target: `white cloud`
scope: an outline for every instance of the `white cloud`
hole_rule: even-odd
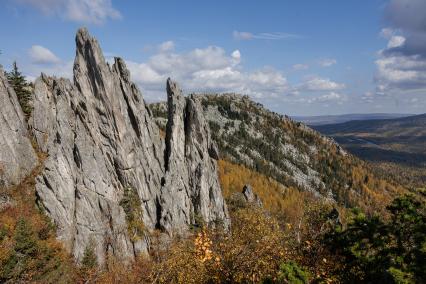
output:
[[[347,101],[347,96],[343,94],[335,92],[330,92],[321,95],[310,97],[306,96],[304,97],[300,97],[300,96],[294,99],[294,101],[298,103],[309,104],[321,104],[327,106],[331,104],[343,104],[343,102]]]
[[[232,65],[234,66],[238,66],[236,65],[240,64],[241,60],[241,54],[239,50],[234,50],[231,54],[232,61]]]
[[[393,30],[391,34],[386,33],[388,41],[386,48],[378,52],[379,57],[376,61],[377,72],[376,75],[377,88],[378,92],[383,93],[396,90],[413,89],[422,89],[426,88],[426,58],[419,54],[410,54],[405,53],[406,38],[401,35],[397,35]]]
[[[166,52],[174,50],[175,46],[174,42],[172,41],[167,41],[162,43],[161,43],[158,48],[160,52]]]
[[[317,101],[323,102],[338,101],[343,99],[344,97],[344,96],[338,93],[334,92],[330,92],[330,93],[322,95],[317,98],[316,97]]]
[[[365,92],[364,94],[361,98],[361,100],[367,103],[373,103],[374,101],[375,96],[373,92],[369,91]]]
[[[249,40],[254,39],[254,35],[252,33],[248,32],[244,32],[234,31],[233,34],[233,38],[237,40]]]
[[[35,80],[42,72],[48,75],[52,76],[61,77],[65,78],[72,79],[73,73],[72,75],[74,60],[67,61],[60,61],[56,63],[52,64],[31,64],[22,66],[22,71],[23,69],[30,80]]]
[[[171,77],[181,83],[186,92],[231,92],[247,94],[257,98],[279,98],[296,101],[301,100],[309,103],[322,102],[343,101],[344,96],[336,92],[345,88],[344,84],[335,82],[327,78],[315,77],[310,77],[300,84],[295,86],[291,86],[284,74],[272,67],[266,67],[246,72],[241,64],[242,56],[240,50],[234,50],[228,55],[223,48],[213,46],[209,46],[205,48],[198,48],[185,53],[163,52],[152,55],[146,63],[128,62],[127,64],[131,72],[133,80],[139,84],[144,92],[144,96],[149,100],[164,99],[164,83],[167,77]],[[300,98],[301,93],[321,93],[316,98]]]
[[[162,76],[156,71],[148,64],[144,63],[139,63],[131,61],[127,61],[126,63],[128,68],[131,70],[131,75],[134,80],[138,83],[145,86],[146,85],[150,86],[151,85],[157,86],[158,85],[164,83],[164,76]]]
[[[239,50],[234,50],[231,55],[233,59],[239,62],[241,58],[241,54]]]
[[[294,64],[292,67],[293,69],[298,71],[301,70],[307,70],[309,67],[309,65],[305,64]]]
[[[426,12],[425,14],[426,2],[423,0],[390,0],[385,9],[385,13],[390,27],[382,29],[380,35],[388,41],[386,47],[378,52],[378,57],[375,62],[377,69],[375,78],[376,82],[376,94],[381,95],[393,95],[389,97],[400,95],[408,96],[408,92],[416,92],[423,94],[426,90]]]
[[[181,83],[182,87],[188,92],[233,92],[251,95],[259,98],[274,97],[281,95],[285,95],[289,88],[287,80],[283,74],[276,69],[267,67],[249,72],[244,71],[240,63],[242,56],[240,50],[235,50],[228,55],[223,48],[212,46],[194,49],[188,52],[179,54],[174,52],[162,52],[155,54],[145,63],[127,62],[128,67],[131,72],[133,80],[139,84],[144,91],[144,96],[151,100],[155,100],[160,93],[163,94],[164,86],[167,77],[171,77]]]
[[[113,8],[111,0],[14,0],[18,3],[26,6],[29,5],[39,10],[46,15],[55,15],[67,20],[78,22],[100,24],[104,23],[108,19],[117,19],[121,18],[120,12],[114,8]]]
[[[313,104],[318,103],[324,104],[333,103],[340,103],[345,97],[336,91],[344,88],[344,84],[340,84],[325,78],[315,77],[309,78],[299,86],[291,86],[283,73],[272,67],[265,67],[253,70],[245,70],[241,63],[243,56],[239,50],[234,50],[229,53],[222,48],[215,46],[194,49],[183,53],[177,53],[171,48],[171,44],[163,44],[146,62],[125,61],[131,73],[132,80],[141,87],[145,99],[152,101],[165,99],[165,80],[170,77],[179,82],[186,93],[194,92],[201,93],[221,93],[225,92],[245,94],[261,100],[271,100],[275,102],[281,102],[288,101]],[[49,64],[39,64],[34,62],[22,68],[31,79],[39,76],[40,72],[59,77],[72,78],[73,62],[58,59]],[[107,61],[111,61],[108,56]]]
[[[396,48],[404,45],[404,44],[406,40],[403,36],[391,36],[388,43],[387,48]]]
[[[302,36],[294,34],[279,32],[268,32],[253,34],[255,33],[248,32],[234,31],[233,34],[233,38],[237,40],[251,40],[255,39],[266,40],[282,40],[287,39],[302,38]]]
[[[48,75],[67,78],[72,80],[72,73],[74,60],[69,60],[65,61],[56,56],[53,52],[46,48],[42,46],[38,45],[33,45],[28,51],[28,57],[24,57],[19,60],[20,64],[20,68],[30,81],[34,81],[42,72]]]
[[[388,28],[383,28],[380,33],[380,36],[386,39],[390,39],[395,33],[395,30],[391,28],[387,27]]]
[[[29,55],[30,57],[32,62],[38,64],[52,64],[57,63],[60,61],[59,59],[53,52],[46,48],[42,46],[38,45],[33,45],[29,50]]]
[[[332,58],[323,58],[318,61],[318,64],[323,67],[329,67],[333,65],[337,64],[337,60]]]
[[[315,77],[311,77],[306,80],[296,88],[300,89],[298,90],[307,91],[333,91],[340,90],[345,88],[345,86],[343,83],[339,83],[329,80],[331,79],[325,78]]]

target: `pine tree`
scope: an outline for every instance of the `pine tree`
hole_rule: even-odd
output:
[[[85,249],[83,257],[81,264],[83,269],[92,269],[96,267],[97,267],[98,263],[97,262],[97,257],[95,251],[93,242],[91,242]]]
[[[37,252],[37,243],[33,235],[32,229],[25,219],[21,218],[17,223],[15,235],[15,251],[18,253],[22,255],[29,256],[34,256]]]
[[[1,262],[2,266],[0,266],[0,283],[6,282],[10,283],[21,282],[17,280],[25,278],[26,271],[27,273],[30,268],[30,262],[37,256],[38,248],[37,242],[34,236],[33,231],[31,227],[25,219],[20,218],[17,223],[14,238],[15,244],[13,250],[6,259]]]
[[[26,80],[26,79],[18,69],[16,61],[13,64],[13,71],[6,73],[9,83],[14,89],[22,109],[27,119],[30,115],[32,110],[31,102],[32,98],[32,94],[30,90],[30,84]]]

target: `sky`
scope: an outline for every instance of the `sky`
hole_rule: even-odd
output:
[[[149,102],[166,100],[165,85],[168,76],[177,81],[185,93],[214,93],[233,92],[247,95],[276,112],[291,115],[324,115],[354,113],[426,113],[426,0],[297,0],[256,1],[252,0],[181,1],[57,0],[0,0],[0,63],[7,71],[15,60],[20,70],[32,81],[43,72],[49,75],[72,78],[72,69],[75,52],[75,32],[84,25],[98,40],[108,61],[112,61],[115,56],[122,57],[126,62],[133,80],[141,89],[144,99]]]

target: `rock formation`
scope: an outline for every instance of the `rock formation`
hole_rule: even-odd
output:
[[[209,128],[203,116],[203,111],[200,103],[192,96],[187,98],[183,97],[177,84],[168,79],[167,84],[168,112],[168,120],[166,130],[166,140],[165,163],[166,172],[160,205],[161,209],[160,225],[168,231],[178,231],[190,224],[197,223],[197,219],[208,223],[224,222],[225,227],[229,226],[229,219],[217,176],[217,162],[218,156],[216,144],[212,141]]]
[[[246,202],[250,204],[253,204],[257,206],[262,207],[262,202],[258,195],[254,193],[252,188],[251,185],[247,185],[244,185],[242,193]]]
[[[30,173],[37,163],[37,158],[30,141],[27,130],[27,124],[25,118],[18,101],[17,96],[13,89],[9,85],[6,77],[2,68],[0,66],[0,186],[7,186],[19,184],[22,179]]]
[[[168,81],[169,125],[165,141],[160,137],[160,133],[137,87],[130,80],[130,75],[122,59],[117,58],[111,67],[105,60],[97,41],[89,35],[86,29],[79,29],[76,38],[77,49],[74,67],[74,82],[64,79],[51,78],[43,75],[35,81],[34,109],[30,121],[34,137],[42,150],[49,153],[41,175],[37,177],[36,190],[39,201],[56,225],[58,237],[75,256],[80,261],[87,246],[94,245],[99,263],[103,263],[107,252],[123,259],[128,259],[140,252],[146,251],[149,244],[148,234],[134,238],[129,236],[126,213],[120,204],[126,188],[136,192],[142,207],[142,221],[147,231],[158,228],[171,235],[176,231],[183,232],[194,222],[196,213],[207,223],[220,220],[228,227],[229,219],[218,181],[215,159],[217,154],[198,102],[182,96],[175,85]]]

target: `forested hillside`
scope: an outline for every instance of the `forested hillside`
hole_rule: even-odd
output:
[[[248,97],[232,94],[223,95],[199,95],[207,119],[212,130],[213,137],[217,142],[223,158],[234,163],[243,165],[249,168],[274,179],[284,186],[308,192],[326,199],[333,200],[346,207],[359,206],[365,209],[374,211],[390,201],[392,197],[404,191],[401,186],[391,183],[386,179],[373,173],[367,164],[347,152],[331,139],[324,136],[301,123],[294,121],[290,118],[267,110],[261,105],[252,101]],[[164,102],[150,105],[159,126],[164,128],[166,120]]]

